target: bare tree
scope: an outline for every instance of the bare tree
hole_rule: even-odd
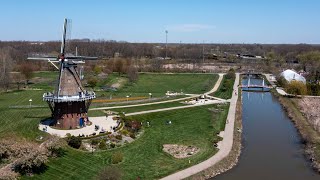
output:
[[[123,71],[124,67],[123,69],[124,64],[122,60],[123,59],[117,59],[115,63],[115,71],[119,73],[119,77]]]
[[[128,68],[127,73],[129,81],[132,82],[134,82],[138,80],[138,72],[136,67],[132,65],[129,67]]]
[[[26,84],[28,84],[28,81],[32,78],[33,74],[33,68],[30,64],[26,63],[24,63],[20,65],[19,70],[20,72],[24,77],[26,81]]]
[[[0,85],[6,90],[4,91],[8,91],[11,82],[11,78],[10,73],[12,69],[13,65],[13,61],[10,52],[11,52],[11,48],[6,47],[1,49],[0,50],[0,64],[1,68],[0,75]]]

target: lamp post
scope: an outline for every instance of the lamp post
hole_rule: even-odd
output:
[[[149,98],[152,98],[152,93],[149,93]]]
[[[31,108],[32,103],[32,99],[29,99],[29,107]]]
[[[126,99],[127,97],[127,103],[128,101],[129,96],[127,94]]]

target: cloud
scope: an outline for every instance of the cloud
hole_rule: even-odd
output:
[[[179,24],[175,25],[170,25],[165,28],[169,31],[180,32],[193,32],[205,30],[214,29],[215,27],[215,26],[204,24]]]

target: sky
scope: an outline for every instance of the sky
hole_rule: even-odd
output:
[[[166,29],[168,33],[168,43],[251,43],[274,44],[282,43],[289,44],[305,43],[310,44],[320,44],[320,0],[63,0],[1,0],[0,5],[0,41],[22,40],[31,41],[38,41],[61,40],[63,18],[72,19],[71,37],[78,39],[84,38],[136,42],[153,42],[164,43],[166,39]]]

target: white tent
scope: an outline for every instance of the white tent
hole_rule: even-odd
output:
[[[302,76],[298,74],[298,73],[293,70],[291,70],[289,69],[284,71],[279,75],[283,77],[288,81],[291,82],[293,80],[300,81],[304,83],[306,83],[306,79]]]

